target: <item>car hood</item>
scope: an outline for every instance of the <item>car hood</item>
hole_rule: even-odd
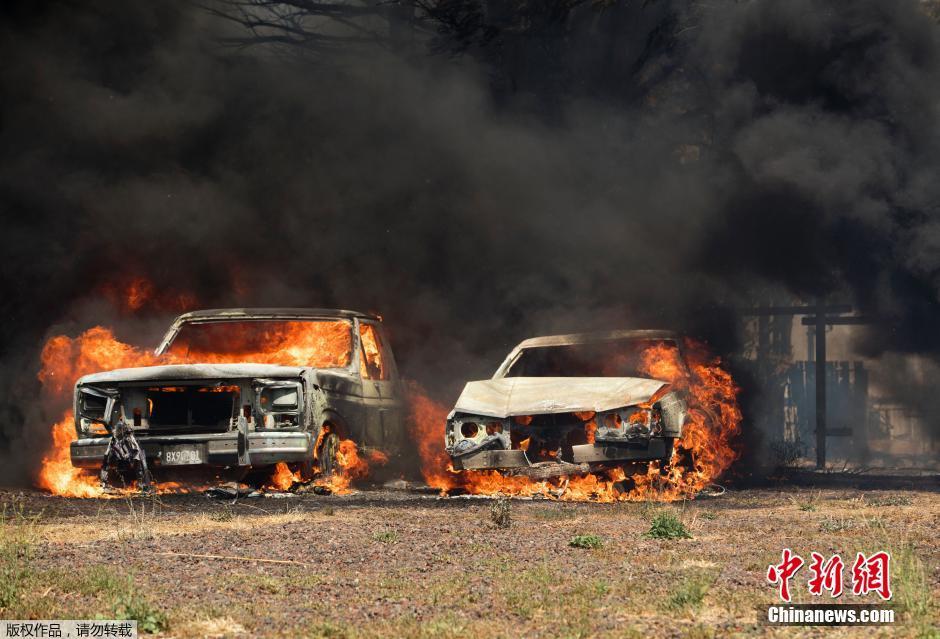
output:
[[[193,364],[140,367],[119,369],[86,375],[79,379],[77,383],[82,384],[135,382],[140,381],[177,381],[207,379],[223,379],[265,377],[299,377],[305,368],[265,364],[241,363],[243,364]]]
[[[668,382],[653,379],[621,377],[616,378],[566,377],[514,377],[468,382],[457,401],[453,414],[457,412],[501,418],[519,415],[527,415],[589,411],[602,412],[647,401]]]

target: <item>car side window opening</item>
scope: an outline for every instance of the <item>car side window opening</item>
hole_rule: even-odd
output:
[[[359,329],[361,350],[360,357],[360,374],[365,379],[376,380],[380,381],[389,379],[388,367],[384,355],[385,350],[380,337],[374,325],[366,323],[359,323]]]
[[[650,374],[644,356],[648,349],[664,347],[673,351],[678,350],[676,345],[672,340],[628,339],[575,344],[527,348],[520,353],[505,375],[507,377],[645,377]]]

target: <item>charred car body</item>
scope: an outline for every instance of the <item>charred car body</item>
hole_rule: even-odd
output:
[[[674,333],[663,331],[616,331],[540,337],[523,341],[513,349],[491,379],[467,383],[446,423],[445,444],[456,470],[496,469],[510,473],[544,476],[589,472],[603,467],[671,458],[674,441],[681,436],[688,408],[685,392],[672,389],[666,381],[651,379],[642,373],[642,354],[652,347],[678,349],[682,361],[680,340]]]
[[[350,311],[315,309],[233,309],[200,311],[181,315],[171,326],[155,353],[168,364],[96,373],[79,378],[74,391],[75,425],[78,439],[71,444],[71,463],[78,467],[99,467],[116,424],[123,423],[132,430],[152,469],[170,466],[205,466],[246,470],[289,461],[312,473],[315,465],[327,473],[335,469],[339,439],[352,438],[363,448],[375,447],[394,454],[403,443],[401,391],[394,359],[377,316]]]

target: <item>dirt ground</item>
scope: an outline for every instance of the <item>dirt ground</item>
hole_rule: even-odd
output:
[[[911,488],[819,487],[789,484],[729,491],[724,495],[675,504],[637,503],[607,504],[512,500],[510,529],[494,524],[492,499],[440,498],[428,489],[376,487],[347,496],[306,496],[218,501],[200,494],[105,500],[60,499],[35,492],[2,490],[0,614],[3,618],[136,618],[159,635],[177,637],[228,636],[321,637],[512,637],[939,636],[940,544],[940,487],[935,476],[910,482]],[[778,562],[785,546],[804,556],[840,552],[848,564],[857,552],[892,551],[892,582],[900,623],[893,627],[799,629],[766,626],[759,621],[760,607],[778,600],[764,576],[769,564]],[[691,539],[658,540],[644,535],[661,512],[676,514],[692,535]],[[805,569],[793,584],[795,602],[810,602]],[[575,535],[598,536],[599,548],[579,548],[569,544]],[[848,594],[840,603],[859,601]]]

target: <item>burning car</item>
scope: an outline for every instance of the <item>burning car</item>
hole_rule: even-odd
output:
[[[401,390],[394,359],[378,316],[345,310],[303,309],[233,309],[197,311],[182,315],[173,322],[156,351],[156,365],[120,369],[86,375],[77,380],[74,391],[75,428],[78,438],[70,446],[71,463],[78,468],[99,468],[116,424],[128,426],[143,450],[149,467],[205,466],[245,471],[290,462],[306,475],[336,470],[341,439],[352,439],[365,449],[379,449],[393,453],[400,450],[403,435]]]
[[[620,331],[550,336],[525,340],[513,349],[491,379],[467,383],[446,421],[445,446],[456,470],[499,470],[507,473],[543,477],[582,473],[639,462],[661,461],[663,468],[671,458],[675,441],[681,438],[688,414],[688,391],[654,377],[650,353],[667,353],[685,378],[689,376],[679,337],[668,331]]]

